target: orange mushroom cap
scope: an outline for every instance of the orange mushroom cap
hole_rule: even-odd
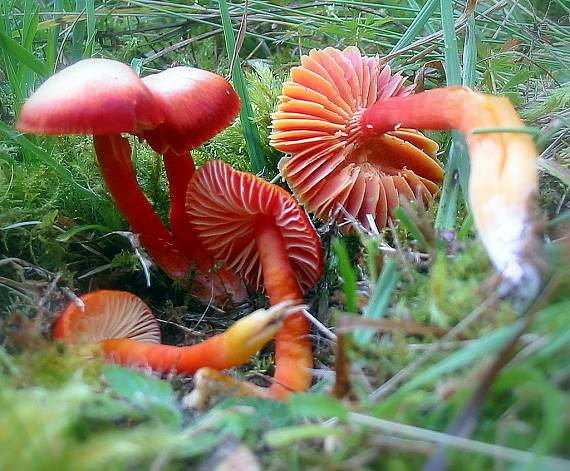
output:
[[[223,161],[209,161],[196,172],[187,192],[187,207],[192,223],[197,229],[200,238],[214,257],[222,262],[228,270],[241,274],[247,284],[256,289],[260,287],[263,279],[259,255],[254,234],[256,221],[261,217],[267,217],[272,220],[279,231],[292,268],[302,291],[306,291],[315,285],[323,271],[322,251],[319,238],[306,213],[301,209],[292,196],[283,189],[249,173],[237,171]]]
[[[435,155],[439,145],[414,129],[399,129],[384,133],[362,132],[358,121],[364,110],[381,100],[396,96],[406,96],[412,92],[413,86],[404,86],[405,79],[398,73],[392,74],[389,66],[381,64],[378,57],[363,57],[357,47],[349,47],[342,51],[330,47],[323,50],[311,50],[308,56],[303,56],[301,66],[291,69],[291,80],[284,83],[278,111],[273,114],[271,145],[277,149],[290,154],[280,162],[281,173],[302,203],[320,218],[326,220],[335,214],[339,205],[365,226],[369,226],[367,214],[372,214],[378,227],[384,226],[398,204],[401,194],[409,199],[419,198],[425,200],[438,191],[438,184],[443,180],[443,170]]]
[[[161,109],[157,106],[154,97],[132,68],[117,61],[97,58],[82,60],[60,71],[45,81],[24,104],[17,126],[18,131],[46,134],[113,134],[123,132],[134,133],[158,126],[164,119]]]
[[[81,297],[83,307],[73,302],[69,304],[56,321],[53,335],[55,339],[63,340],[67,343],[97,343],[105,340],[116,339],[128,339],[148,343],[160,343],[161,336],[158,322],[147,305],[138,297],[128,292],[111,290],[99,290],[87,294]]]
[[[235,118],[239,112],[241,104],[239,97],[229,82],[222,77],[212,72],[190,67],[174,67],[159,73],[144,77],[143,81],[153,94],[165,116],[164,122],[155,129],[145,131],[141,135],[156,152],[163,154],[170,149],[179,154],[199,146],[213,137],[229,125]]]

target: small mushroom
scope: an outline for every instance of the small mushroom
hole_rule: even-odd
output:
[[[54,330],[54,338],[71,344],[100,344],[107,360],[127,366],[149,367],[158,372],[174,372],[178,374],[192,374],[201,367],[220,369],[230,368],[245,363],[271,339],[282,325],[282,320],[291,310],[291,302],[281,303],[267,310],[261,309],[239,320],[224,332],[195,345],[181,347],[160,344],[160,330],[157,321],[147,305],[138,297],[128,292],[107,290],[100,290],[82,296],[83,306],[71,302],[57,319]]]
[[[301,304],[305,292],[315,286],[323,271],[323,257],[319,238],[307,216],[291,195],[281,188],[251,174],[237,171],[223,161],[210,161],[197,171],[189,187],[187,195],[187,208],[191,221],[204,245],[216,259],[221,261],[227,269],[243,277],[247,284],[254,289],[264,287],[273,306],[287,299]],[[301,311],[288,316],[276,338],[276,358],[275,383],[271,388],[272,396],[280,398],[284,397],[291,391],[302,391],[310,386],[312,379],[310,369],[313,363],[310,337],[310,322]]]
[[[383,227],[399,203],[399,198],[427,200],[436,193],[443,178],[443,170],[436,158],[437,144],[409,126],[394,128],[381,132],[362,132],[359,122],[362,113],[375,104],[396,96],[407,96],[412,92],[413,86],[404,86],[405,79],[399,73],[393,74],[388,65],[382,65],[378,57],[363,57],[356,47],[348,47],[342,51],[329,47],[323,50],[311,50],[308,56],[302,56],[301,66],[291,69],[291,80],[284,83],[277,112],[272,117],[271,146],[289,154],[280,163],[280,171],[292,190],[308,210],[325,220],[335,217],[342,222],[346,215],[338,210],[340,206],[365,227],[369,227],[368,214],[373,217],[377,226]]]

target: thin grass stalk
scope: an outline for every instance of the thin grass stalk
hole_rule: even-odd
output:
[[[469,160],[464,139],[458,131],[452,131],[452,139],[440,201],[436,217],[435,226],[439,231],[451,231],[455,229],[457,222],[457,210],[460,185],[463,192],[464,200],[467,201],[468,193],[467,183],[469,172]],[[460,85],[473,74],[469,73],[468,76],[462,76],[455,30],[452,0],[441,0],[440,6],[445,47],[446,81],[448,86]],[[475,48],[468,47],[469,35],[466,35],[466,48],[470,56]],[[470,67],[474,67],[475,60],[469,62]]]
[[[252,171],[257,174],[262,174],[266,172],[268,163],[266,159],[261,145],[261,141],[257,127],[255,123],[255,118],[252,105],[246,85],[245,78],[239,59],[239,51],[236,52],[236,43],[230,16],[227,4],[225,0],[218,0],[224,33],[229,63],[235,54],[238,59],[230,72],[232,76],[234,85],[242,101],[242,108],[240,112],[240,120],[246,143],[251,164]]]
[[[419,32],[428,24],[433,13],[439,4],[438,0],[428,0],[418,13],[413,21],[399,40],[390,51],[390,54],[396,52],[400,49],[410,44],[416,37]]]

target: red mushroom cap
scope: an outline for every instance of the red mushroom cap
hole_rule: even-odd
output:
[[[87,294],[81,297],[84,307],[80,307],[74,302],[70,303],[57,319],[54,330],[54,338],[62,340],[68,343],[96,343],[104,340],[117,339],[130,339],[148,343],[160,343],[161,337],[158,322],[147,305],[138,297],[128,292],[108,290],[99,290]]]
[[[23,132],[46,134],[114,134],[122,132],[134,133],[158,126],[164,119],[161,109],[157,105],[153,96],[132,68],[120,62],[106,59],[84,59],[62,70],[44,82],[28,100],[24,105],[16,128]]]
[[[230,124],[239,112],[241,104],[239,97],[229,82],[222,77],[214,73],[196,68],[184,67],[175,67],[146,77],[142,80],[155,96],[166,119],[158,128],[146,131],[141,135],[156,152],[163,154],[170,148],[179,154],[199,146],[213,137]]]
[[[250,286],[257,288],[262,284],[262,271],[254,233],[256,219],[260,216],[272,218],[281,234],[285,248],[300,288],[304,291],[313,288],[323,272],[322,251],[319,238],[307,215],[299,206],[291,195],[281,188],[249,173],[237,171],[223,161],[210,161],[197,171],[188,189],[187,196],[187,210],[190,214],[192,222],[205,246],[216,259],[224,263],[226,268],[236,273],[240,273]]]
[[[363,111],[380,100],[395,96],[404,96],[411,93],[413,86],[404,87],[404,78],[398,73],[393,75],[388,65],[382,66],[378,57],[363,57],[357,48],[349,47],[342,51],[332,48],[310,51],[309,56],[302,56],[302,66],[291,69],[291,81],[284,83],[280,104],[273,118],[271,145],[280,150],[292,154],[280,163],[281,172],[293,191],[310,211],[314,211],[321,219],[329,219],[339,205],[368,228],[367,214],[371,214],[380,228],[385,224],[388,217],[399,202],[399,194],[410,198],[426,198],[439,190],[437,184],[442,181],[443,171],[435,156],[438,145],[417,131],[409,129],[400,129],[386,133],[375,134],[373,129],[362,129],[359,120]]]

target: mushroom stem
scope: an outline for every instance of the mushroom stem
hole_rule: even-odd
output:
[[[271,340],[282,325],[282,318],[292,310],[291,302],[285,302],[268,309],[261,309],[239,320],[224,332],[193,345],[183,347],[138,341],[128,338],[119,338],[103,340],[100,344],[107,359],[114,362],[128,366],[149,367],[156,372],[172,372],[185,375],[192,374],[202,367],[207,367],[221,370],[238,366],[245,363]]]
[[[206,366],[217,369],[226,369],[239,364],[228,350],[222,334],[210,338],[200,343],[184,347],[160,344],[145,343],[129,339],[113,339],[100,342],[106,357],[109,361],[128,366],[150,367],[153,371],[162,372],[173,372],[177,374],[192,374],[201,367]]]
[[[191,180],[195,172],[195,165],[190,152],[178,153],[170,149],[165,152],[163,156],[167,177],[169,183],[170,203],[169,222],[174,237],[179,245],[180,249],[189,260],[194,263],[199,273],[195,275],[195,280],[205,288],[204,296],[211,296],[218,301],[225,297],[231,298],[235,302],[243,302],[247,297],[247,293],[242,281],[238,277],[224,269],[218,269],[214,272],[215,262],[203,245],[191,223],[185,208],[186,202],[186,193]]]
[[[302,391],[307,389],[312,381],[311,369],[313,365],[311,342],[309,335],[310,331],[310,322],[303,313],[299,311],[289,315],[285,318],[283,326],[276,335],[276,365],[274,377],[276,381],[268,391],[273,398],[283,399],[292,391]],[[255,236],[262,268],[264,285],[272,306],[287,299],[301,304],[303,298],[295,274],[290,264],[288,255],[285,249],[282,236],[272,218],[258,217],[255,227]]]
[[[189,222],[185,209],[186,191],[190,181],[195,172],[195,165],[190,153],[179,154],[169,149],[163,156],[167,176],[169,184],[170,202],[170,209],[169,218],[170,226],[175,238],[180,242],[181,248],[189,258],[197,260],[201,256],[211,261],[211,258],[206,254],[204,250],[195,250],[194,247],[202,247],[196,235],[194,230]],[[193,255],[188,255],[189,251]]]
[[[363,112],[359,121],[361,132],[368,134],[384,133],[400,127],[441,130],[458,129],[463,132],[469,147],[470,160],[469,199],[480,236],[494,264],[507,282],[503,287],[506,292],[513,289],[524,298],[532,299],[541,285],[541,248],[539,231],[534,212],[538,187],[538,175],[536,167],[537,151],[530,136],[524,132],[500,131],[500,129],[523,128],[523,123],[507,98],[481,94],[464,87],[449,87],[380,101]],[[477,130],[492,129],[492,132],[473,132]]]
[[[101,171],[108,188],[117,206],[130,225],[133,231],[139,235],[141,243],[160,267],[170,276],[175,279],[184,279],[190,267],[189,259],[182,253],[178,243],[162,222],[139,186],[131,158],[131,148],[127,139],[118,134],[94,135],[94,144]]]

